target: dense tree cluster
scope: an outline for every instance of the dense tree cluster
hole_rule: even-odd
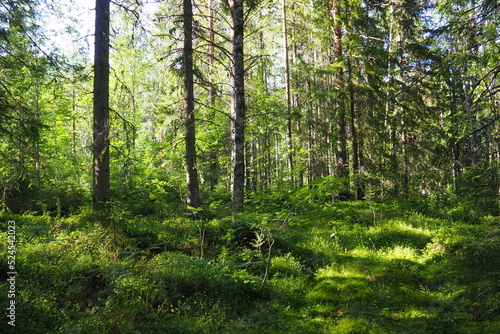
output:
[[[328,181],[328,197],[343,199],[399,198],[443,204],[455,198],[498,211],[500,172],[500,80],[500,32],[498,21],[500,6],[496,1],[432,1],[286,0],[278,1],[232,0],[168,1],[155,4],[124,0],[112,4],[108,15],[112,25],[108,35],[96,35],[96,47],[102,37],[109,38],[109,83],[100,79],[97,59],[94,67],[77,16],[57,38],[66,40],[74,49],[60,50],[51,48],[47,30],[37,24],[49,10],[54,15],[64,15],[60,1],[4,1],[0,6],[0,185],[2,205],[14,210],[70,210],[90,200],[91,193],[96,203],[132,198],[138,201],[170,201],[180,199],[194,212],[216,193],[231,193],[233,213],[243,212],[245,197],[255,192],[290,190]],[[92,118],[92,95],[109,88],[109,105],[94,98],[94,111],[107,111],[102,130]],[[97,163],[109,155],[109,180],[98,181],[107,189],[96,190],[96,171],[105,169]],[[97,21],[96,34],[104,27]]]

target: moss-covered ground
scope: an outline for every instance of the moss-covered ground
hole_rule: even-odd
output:
[[[93,222],[88,210],[66,216],[1,213],[1,222],[16,220],[16,333],[315,333],[500,333],[500,218],[464,208],[419,210],[397,203],[349,202],[326,200],[318,201],[262,196],[248,203],[246,214],[232,218],[224,201],[216,202],[194,217],[165,210],[142,216],[132,208],[116,209],[108,226]],[[0,274],[2,278],[0,300],[5,311],[9,302],[7,291],[7,225],[2,222]],[[2,328],[11,329],[5,316]]]

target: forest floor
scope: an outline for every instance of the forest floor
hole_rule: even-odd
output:
[[[131,207],[114,212],[112,223],[107,227],[94,223],[88,210],[64,217],[31,214],[15,215],[5,211],[0,214],[2,221],[16,221],[16,333],[360,333],[500,333],[500,218],[466,208],[419,210],[397,203],[376,203],[368,201],[296,201],[270,196],[250,201],[246,214],[232,218],[224,201],[215,201],[194,219],[182,214],[165,211],[141,216]],[[9,306],[7,257],[0,262],[1,290],[0,300],[4,310]],[[7,254],[7,228],[2,223],[1,252]],[[10,328],[5,317],[1,328]]]

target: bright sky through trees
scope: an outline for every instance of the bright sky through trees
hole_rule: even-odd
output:
[[[93,51],[95,15],[95,0],[50,0],[39,8],[41,16],[40,20],[41,36],[44,36],[46,52],[52,50],[64,55],[69,56],[78,50],[80,50],[91,57]],[[158,7],[158,3],[145,1],[141,10],[141,16],[142,24],[146,26],[151,27],[153,21],[151,17]],[[115,10],[120,7],[115,4],[111,4],[111,11]]]
[[[40,11],[41,15],[40,24],[42,31],[41,35],[47,39],[45,43],[46,47],[68,56],[72,53],[81,48],[89,55],[91,51],[93,42],[94,19],[95,11],[94,13],[95,1],[87,0],[76,1],[72,0],[57,1],[53,0],[46,4],[42,4]]]

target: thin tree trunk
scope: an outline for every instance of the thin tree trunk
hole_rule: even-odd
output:
[[[73,71],[72,86],[71,95],[72,93],[71,99],[72,103],[71,107],[72,127],[72,134],[71,138],[72,142],[72,159],[74,176],[72,180],[72,194],[75,195],[77,187],[80,181],[80,169],[78,165],[77,148],[77,134],[76,123],[77,119],[76,110],[76,89],[75,87],[76,83],[74,69]]]
[[[109,37],[110,15],[110,0],[96,0],[95,44],[94,83],[94,100],[93,153],[93,206],[94,216],[98,219],[107,220],[109,215],[106,211],[106,205],[110,198],[110,180],[109,157]]]
[[[209,0],[209,42],[210,40],[209,47],[209,62],[211,78],[212,80],[213,78],[215,58],[215,40],[214,21],[214,17],[215,13],[214,8],[214,0]],[[209,90],[209,101],[211,107],[215,102],[216,95],[216,91],[215,86],[211,83]]]
[[[186,174],[187,196],[186,200],[188,207],[198,208],[200,204],[199,199],[198,172],[196,168],[196,135],[194,111],[194,101],[193,56],[193,6],[190,0],[184,0],[184,63],[184,84],[185,120],[186,166]]]
[[[352,146],[352,164],[353,168],[354,178],[356,193],[356,198],[359,200],[364,199],[365,196],[364,191],[364,187],[361,181],[360,176],[360,153],[358,137],[358,130],[356,122],[358,120],[358,116],[356,112],[356,107],[354,99],[354,86],[352,74],[352,65],[350,60],[348,60],[349,80],[349,92],[350,114],[350,126]]]
[[[36,197],[40,196],[41,170],[40,144],[40,140],[38,138],[33,142],[34,150],[34,166],[35,172],[36,188]],[[35,121],[38,125],[40,122],[40,95],[39,76],[38,69],[36,69],[35,86]]]
[[[209,71],[211,83],[209,86],[209,107],[214,108],[217,94],[214,82],[215,76],[215,37],[215,27],[214,22],[215,16],[215,12],[214,8],[216,0],[209,0],[208,4],[209,8],[209,27],[208,31],[209,39],[208,51],[209,55]],[[207,182],[212,192],[219,181],[219,169],[217,151],[215,147],[211,147],[209,153],[209,169],[207,177]],[[215,119],[217,113],[211,108],[210,115],[211,119]]]
[[[284,45],[285,67],[285,84],[286,104],[287,126],[287,148],[288,152],[287,156],[288,160],[288,169],[292,183],[295,187],[294,166],[294,156],[293,147],[292,126],[291,107],[292,101],[291,102],[290,80],[289,57],[289,51],[287,25],[287,19],[286,0],[282,0],[283,30]]]
[[[402,147],[402,155],[403,161],[402,172],[403,194],[404,199],[408,200],[410,191],[409,186],[410,177],[409,170],[409,162],[407,150],[408,143],[404,111],[400,111],[403,113],[402,118],[401,124],[402,128],[402,136],[401,134],[402,139],[401,143]]]
[[[384,124],[384,128],[387,129],[389,152],[389,162],[391,174],[390,178],[395,178],[393,189],[394,194],[399,195],[400,183],[398,181],[396,176],[399,172],[398,153],[397,126],[395,119],[396,112],[394,111],[395,107],[395,78],[398,68],[397,61],[393,59],[395,56],[395,52],[398,52],[400,43],[400,39],[399,24],[395,15],[395,4],[391,2],[389,9],[389,31],[387,47],[387,86],[385,112]]]
[[[193,35],[193,30],[192,26],[193,18],[192,4],[191,0],[184,0],[183,7],[184,13],[184,86],[185,108],[185,147],[186,153],[185,162],[187,189],[187,206],[195,208],[199,207],[199,189],[198,176],[196,162],[196,139],[195,124],[194,99],[193,57],[192,59],[193,49],[192,43]]]
[[[341,98],[338,104],[338,112],[337,133],[338,137],[337,152],[337,158],[339,166],[338,171],[338,176],[342,178],[347,178],[349,175],[349,166],[347,150],[347,126],[345,104]],[[334,22],[333,32],[335,45],[334,52],[337,62],[343,62],[342,35],[342,31],[340,23],[340,9],[341,11],[339,0],[333,0],[333,9],[332,13]],[[344,70],[343,66],[340,66],[338,72],[338,89],[342,91],[344,88]],[[339,197],[344,200],[350,196],[347,189],[340,191]]]
[[[245,165],[248,166],[254,166],[253,170],[247,170],[245,174],[246,180],[245,182],[247,191],[255,191],[255,175],[254,156],[252,149],[254,141],[256,140],[252,139],[251,141],[247,141],[245,144],[245,158],[246,160]]]
[[[244,156],[245,152],[245,99],[244,72],[245,74],[244,61],[244,21],[243,0],[232,0],[231,6],[233,22],[232,37],[233,85],[231,114],[232,120],[232,161],[233,165],[232,184],[232,205],[233,213],[238,213],[243,212],[245,172],[245,160]]]

